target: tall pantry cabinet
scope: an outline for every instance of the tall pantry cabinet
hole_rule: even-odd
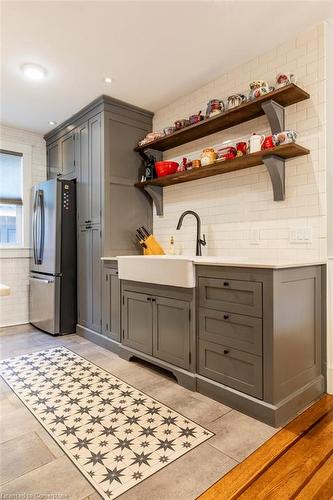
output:
[[[76,179],[77,185],[77,235],[73,235],[77,240],[77,287],[78,323],[80,328],[102,333],[102,295],[103,281],[101,257],[137,253],[138,249],[134,236],[135,228],[142,225],[152,226],[152,210],[151,203],[140,190],[135,189],[134,184],[138,179],[138,174],[142,166],[140,158],[133,150],[137,142],[152,128],[152,113],[107,96],[101,96],[45,136],[47,152],[47,178]]]

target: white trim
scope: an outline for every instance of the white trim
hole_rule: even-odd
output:
[[[1,149],[16,152],[22,154],[22,178],[23,188],[22,225],[22,229],[21,233],[22,237],[22,246],[18,245],[14,249],[27,247],[30,243],[30,219],[31,207],[30,194],[32,186],[32,146],[14,143],[12,140],[8,140],[1,138]],[[9,248],[8,247],[0,245],[1,250]]]
[[[16,322],[8,324],[1,324],[0,328],[8,328],[18,326],[30,324],[29,323],[28,321],[22,323],[22,321],[19,322]]]

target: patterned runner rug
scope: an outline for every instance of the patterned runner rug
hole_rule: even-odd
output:
[[[205,441],[214,435],[194,422],[140,391],[64,347],[58,347],[1,361],[0,365],[2,377],[60,446],[81,472],[104,499],[115,498]]]

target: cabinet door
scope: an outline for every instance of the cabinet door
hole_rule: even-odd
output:
[[[91,292],[92,296],[92,303],[91,307],[92,311],[92,315],[90,328],[95,331],[100,333],[101,331],[102,318],[101,317],[101,230],[99,226],[90,228],[91,240],[91,280],[92,288]]]
[[[78,301],[78,323],[83,326],[90,328],[92,315],[91,305],[92,301],[91,267],[91,234],[90,229],[84,228],[80,228],[78,232],[78,262],[77,279]]]
[[[115,269],[111,269],[105,268],[103,274],[102,312],[102,334],[114,340],[120,341],[120,281],[118,277],[118,271]]]
[[[175,299],[160,297],[153,297],[153,355],[158,358],[183,368],[188,369],[190,365],[190,306],[189,302]]]
[[[125,291],[123,294],[123,319],[122,323],[123,331],[123,344],[150,355],[152,355],[152,341],[153,319],[152,304],[151,297],[147,295],[139,293]]]
[[[87,122],[76,129],[75,154],[76,166],[78,170],[78,181],[77,186],[78,200],[77,204],[78,208],[78,217],[79,225],[91,222],[90,200],[89,171],[88,167],[89,163],[89,152],[88,129],[88,122]]]
[[[75,133],[71,132],[65,136],[61,140],[61,157],[62,175],[68,177],[75,176]]]
[[[50,179],[54,178],[60,175],[61,173],[60,150],[60,142],[55,142],[47,147],[47,178]]]
[[[92,223],[100,223],[101,213],[101,156],[102,152],[101,147],[101,117],[99,115],[89,120],[89,156],[90,200],[90,206],[91,214],[90,218]]]

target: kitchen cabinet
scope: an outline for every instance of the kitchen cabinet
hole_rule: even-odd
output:
[[[123,307],[122,322],[123,334],[122,343],[127,346],[131,347],[141,352],[152,355],[153,351],[152,343],[153,341],[153,319],[152,298],[148,295],[130,291],[123,291]]]
[[[60,141],[61,163],[61,176],[67,178],[71,178],[75,177],[75,165],[76,161],[75,154],[75,142],[76,134],[74,130],[64,136]]]
[[[157,297],[152,298],[153,314],[153,356],[185,369],[188,369],[190,365],[190,342],[191,314],[190,303],[186,301],[164,297]]]
[[[101,117],[98,115],[80,126],[77,131],[77,152],[79,169],[78,178],[78,215],[79,225],[90,224],[99,224],[101,221]]]
[[[89,223],[90,215],[90,208],[89,195],[90,189],[89,182],[90,184],[89,175],[89,137],[88,120],[76,128],[75,153],[78,177],[77,182],[77,211],[78,221],[80,226]]]
[[[121,301],[120,282],[117,269],[105,266],[103,272],[102,301],[102,334],[116,341],[120,341],[120,334],[121,320],[120,316],[121,308]]]
[[[96,332],[101,332],[101,259],[101,230],[99,226],[93,226],[87,225],[79,229],[78,234],[78,320],[80,324]]]
[[[81,333],[87,330],[102,334],[104,339],[119,340],[120,330],[112,316],[105,316],[105,304],[102,308],[102,289],[104,301],[105,294],[109,293],[110,305],[109,309],[114,307],[117,281],[114,275],[110,274],[110,288],[108,292],[102,274],[101,256],[134,253],[139,253],[139,248],[135,240],[131,236],[136,227],[143,225],[152,227],[152,206],[146,196],[135,188],[134,184],[138,179],[138,173],[142,165],[142,160],[134,151],[134,146],[140,138],[152,129],[152,113],[104,95],[96,99],[45,136],[47,151],[48,177],[75,178],[77,187],[77,224],[78,246],[77,254],[79,275],[78,280],[78,299],[79,311],[77,331]]]
[[[61,166],[60,151],[60,142],[58,141],[47,146],[47,178],[50,179],[54,178],[61,175],[62,170]]]
[[[172,291],[167,290],[171,287],[162,287],[158,290],[152,289],[152,293],[143,293],[140,287],[127,290],[125,285],[122,295],[122,344],[182,368],[189,369],[191,360],[191,347],[190,349],[192,297],[187,300],[183,300],[177,297],[173,297]]]

